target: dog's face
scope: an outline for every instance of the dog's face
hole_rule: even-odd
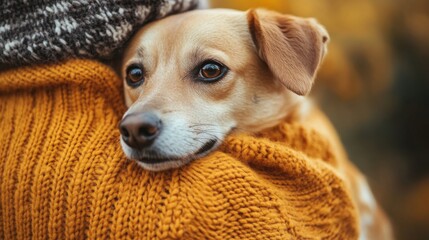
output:
[[[228,10],[198,10],[168,17],[149,24],[139,31],[131,41],[125,52],[121,70],[124,79],[126,103],[129,107],[120,125],[122,147],[128,158],[134,159],[145,169],[157,171],[181,166],[196,158],[202,157],[215,149],[230,132],[235,131],[255,132],[276,125],[303,97],[310,90],[316,70],[322,58],[328,37],[325,31],[315,21],[283,15],[263,10],[243,12]]]

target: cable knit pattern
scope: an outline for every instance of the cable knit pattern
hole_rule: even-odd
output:
[[[88,57],[93,58],[108,57],[128,39],[133,32],[147,22],[174,13],[185,11],[197,6],[199,0],[75,0],[71,1],[59,0],[12,0],[0,2],[0,62],[16,65],[27,63],[52,62],[71,57]]]
[[[119,133],[116,126],[124,111],[121,82],[109,68],[98,63],[87,60],[71,60],[64,63],[34,67],[25,67],[0,73],[0,165],[0,239],[195,239],[356,239],[358,232],[356,212],[349,193],[336,167],[338,159],[329,141],[317,132],[297,123],[285,122],[256,136],[236,135],[228,137],[219,150],[182,168],[163,172],[148,172],[125,158],[119,144]]]

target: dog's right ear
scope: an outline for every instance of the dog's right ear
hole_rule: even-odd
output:
[[[299,95],[305,95],[310,91],[318,67],[326,51],[326,47],[329,37],[325,29],[313,19],[306,19],[277,13],[271,11],[250,9],[247,14],[249,30],[260,57],[268,66],[274,75],[285,87]]]

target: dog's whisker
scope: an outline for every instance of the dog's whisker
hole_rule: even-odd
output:
[[[207,124],[201,123],[199,124],[192,124],[188,126],[191,128],[203,126],[217,126],[214,124]]]
[[[162,114],[167,114],[175,112],[179,112],[179,110],[164,110],[160,112],[164,113]]]
[[[200,136],[197,138],[202,139],[213,139],[213,138],[217,140],[220,140],[221,141],[220,137],[217,136],[213,134],[205,132],[204,134],[208,135],[208,137],[200,137]]]
[[[206,142],[202,140],[213,140],[213,138],[207,137],[208,138],[204,138],[198,137],[200,138],[193,138],[193,139],[202,143],[204,143]]]
[[[204,144],[206,143],[199,138],[192,138],[193,140],[198,142],[202,144]]]
[[[211,130],[206,130],[201,133],[209,134],[213,134],[211,135],[216,134],[221,134],[221,135],[225,133],[223,131]]]

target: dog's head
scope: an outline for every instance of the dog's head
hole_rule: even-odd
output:
[[[232,130],[255,132],[275,125],[310,91],[316,71],[324,54],[328,36],[325,30],[314,19],[305,19],[263,10],[250,10],[246,12],[216,9],[218,10],[198,10],[176,15],[148,24],[136,34],[126,49],[121,69],[124,80],[126,102],[129,108],[120,124],[121,136],[121,144],[126,155],[148,170],[163,170],[181,166],[196,158],[202,157],[217,147]]]

